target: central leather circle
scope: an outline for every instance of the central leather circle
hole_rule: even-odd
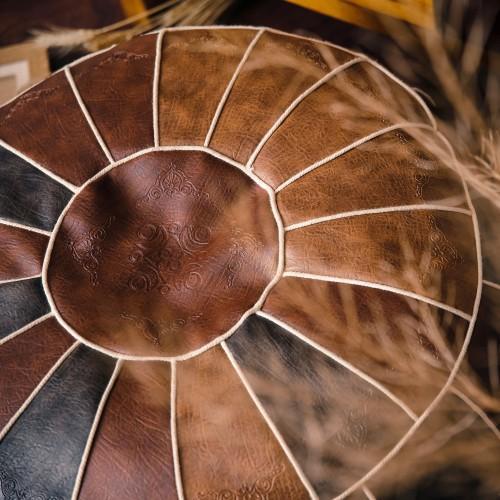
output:
[[[156,151],[144,154],[113,168],[83,188],[73,199],[57,229],[47,272],[47,284],[56,309],[60,317],[72,331],[92,344],[113,352],[133,356],[177,357],[198,350],[227,334],[258,301],[277,271],[278,251],[278,231],[268,193],[250,177],[237,168],[206,153],[193,151]]]

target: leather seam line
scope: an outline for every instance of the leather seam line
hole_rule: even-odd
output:
[[[152,111],[153,127],[154,145],[155,147],[159,146],[159,91],[162,57],[162,49],[163,39],[165,31],[163,30],[158,32],[156,42],[155,60],[152,97]]]
[[[20,335],[29,330],[37,325],[54,316],[52,312],[50,312],[32,321],[20,328],[9,334],[0,340],[0,347],[6,343],[19,335]]]
[[[177,496],[178,500],[184,500],[184,496],[182,476],[181,466],[179,456],[179,452],[177,430],[177,372],[176,361],[170,362],[171,368],[171,380],[170,403],[170,430],[172,451],[174,468],[174,477]]]
[[[254,404],[257,410],[261,415],[267,425],[282,449],[311,498],[313,500],[319,500],[318,496],[304,472],[273,421],[263,406],[255,392],[253,390],[241,367],[234,357],[230,349],[224,340],[221,345],[235,371]]]
[[[279,326],[291,335],[297,338],[302,342],[339,364],[352,373],[376,389],[385,396],[393,403],[406,413],[411,420],[416,421],[418,417],[405,403],[386,387],[358,368],[340,356],[325,348],[296,329],[285,322],[266,312],[261,311],[256,314]]]
[[[14,278],[2,280],[0,280],[0,285],[18,282],[25,281],[27,280],[41,278],[41,273],[37,273],[39,274],[24,277]]]

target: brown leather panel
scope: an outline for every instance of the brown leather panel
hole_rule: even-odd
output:
[[[74,184],[80,185],[104,167],[108,162],[82,112],[64,73],[58,72],[21,96],[8,105],[0,109],[0,138],[47,169]]]
[[[278,193],[277,200],[285,225],[301,222],[314,218],[350,211],[392,206],[420,204],[428,203],[449,206],[467,207],[462,181],[456,173],[442,163],[408,134],[401,131],[396,131],[384,135],[367,143],[316,169],[286,187]]]
[[[286,236],[286,270],[361,280],[388,285],[418,293],[452,306],[471,314],[477,287],[477,261],[475,253],[472,218],[467,215],[434,211],[411,211],[350,217],[314,225],[288,232]]]
[[[455,358],[462,345],[468,322],[454,315],[413,299],[389,292],[358,286],[287,277],[274,286],[263,307],[263,311],[275,317],[383,384],[415,411],[419,413],[425,409],[440,388],[449,374],[449,361]]]
[[[177,429],[180,461],[185,497],[189,499],[208,500],[214,498],[265,498],[270,500],[295,499],[305,499],[309,497],[283,451],[251,399],[222,348],[218,346],[195,358],[178,364],[177,381]]]
[[[154,146],[153,129],[153,84],[157,35],[146,35],[135,38],[79,64],[71,68],[76,85],[95,124],[115,160],[120,159],[140,150]]]
[[[0,246],[1,250],[0,269],[0,280],[3,280],[28,277],[40,274],[42,269],[42,265],[46,247],[48,243],[48,237],[42,234],[26,230],[16,227],[0,224]]]
[[[175,356],[197,349],[226,332],[238,322],[242,314],[253,307],[276,272],[277,260],[277,225],[271,210],[268,193],[238,169],[204,153],[188,151],[164,152],[148,153],[111,170],[80,193],[66,214],[55,242],[48,272],[48,282],[58,310],[68,323],[91,342],[119,352],[134,355]]]
[[[252,153],[262,138],[291,103],[301,94],[334,68],[352,58],[350,54],[344,51],[335,49],[320,43],[269,32],[265,32],[254,47],[249,58],[243,67],[232,89],[216,127],[210,146],[242,163],[246,163]]]
[[[422,109],[405,90],[367,62],[361,62],[350,67],[334,77],[306,98],[299,105],[271,137],[258,156],[254,164],[256,173],[275,188],[293,175],[317,161],[321,160],[363,137],[393,124],[408,121],[428,122],[427,116]]]
[[[140,499],[157,500],[176,497],[170,430],[170,364],[160,362],[125,362],[111,392],[100,421],[86,468],[79,496],[79,500],[94,500],[98,498],[104,500],[136,500]]]
[[[0,347],[0,430],[4,426],[21,406],[46,374],[58,360],[74,342],[73,338],[60,326],[54,318],[50,318],[8,341]]]
[[[248,46],[257,33],[255,29],[243,30],[232,30],[228,29],[218,30],[197,29],[193,30],[166,32],[164,36],[159,95],[159,128],[161,145],[203,145],[207,133],[220,101],[240,61]]]

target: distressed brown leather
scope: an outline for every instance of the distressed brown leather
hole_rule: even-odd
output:
[[[147,499],[156,500],[176,497],[170,430],[170,368],[168,364],[159,362],[155,363],[124,362],[109,398],[97,432],[79,497],[82,500],[93,500],[97,498],[104,500],[120,499],[127,500]],[[138,464],[140,464],[140,472],[138,475]]]
[[[0,346],[0,428],[4,427],[10,419],[23,404],[50,369],[74,342],[73,338],[58,324],[54,318],[49,318],[8,341],[5,345]]]
[[[152,112],[153,78],[156,50],[156,35],[148,35],[133,39],[72,67],[71,71],[82,98],[113,158],[119,160],[137,151],[154,145]]]
[[[64,73],[58,72],[9,104],[0,109],[0,138],[34,161],[70,182],[79,185],[103,168],[108,162],[82,112]]]
[[[190,353],[229,331],[246,311],[253,307],[275,274],[277,267],[277,227],[271,209],[268,193],[238,169],[204,153],[164,151],[149,153],[119,166],[84,189],[72,204],[57,235],[48,272],[48,283],[58,310],[67,323],[93,343],[120,353],[138,356],[173,356]]]
[[[268,498],[272,500],[280,500],[285,498],[304,499],[309,497],[275,438],[257,410],[221,347],[217,346],[206,353],[178,365],[177,420],[181,467],[183,471],[185,497],[202,500],[216,498]]]
[[[461,180],[433,127],[433,120],[416,95],[366,58],[321,42],[255,28],[168,30],[141,36],[70,66],[79,102],[63,70],[0,109],[0,135],[3,161],[0,176],[0,281],[40,274],[44,256],[48,275],[21,283],[0,283],[0,300],[9,306],[0,315],[0,367],[0,431],[74,339],[82,344],[52,378],[33,411],[16,423],[16,435],[31,456],[7,458],[17,440],[0,449],[0,493],[7,480],[13,494],[54,498],[79,486],[78,498],[92,500],[181,498],[182,487],[185,500],[306,499],[313,489],[321,500],[340,495],[381,460],[390,447],[396,445],[445,384],[468,331],[478,291],[478,263],[472,212]],[[66,411],[53,406],[60,391],[74,412],[62,419],[61,444],[70,436],[73,453],[70,465],[63,452],[51,455],[52,481],[36,472],[43,419],[31,422],[32,414]],[[50,307],[56,316],[10,339],[6,336]],[[481,373],[485,336],[476,337],[471,362]],[[494,245],[487,245],[487,276],[495,280]],[[54,232],[49,254],[46,237],[30,230],[34,224]],[[13,202],[5,179],[15,179],[17,198],[31,203]],[[83,188],[75,193],[58,185],[58,177]],[[44,203],[24,192],[22,186],[35,186]],[[481,304],[481,323],[494,301]],[[23,484],[24,479],[37,476],[40,485]],[[10,216],[27,229],[12,228]],[[81,485],[71,482],[79,469]],[[95,417],[95,435],[88,433]]]
[[[48,241],[48,237],[43,234],[27,231],[23,229],[11,226],[4,225],[0,225],[0,232],[1,252],[2,256],[0,260],[0,280],[20,278],[33,276],[41,274],[43,258]]]

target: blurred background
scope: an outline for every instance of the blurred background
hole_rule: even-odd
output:
[[[326,40],[366,53],[386,66],[420,93],[436,114],[440,129],[455,147],[471,187],[482,230],[485,278],[491,284],[484,288],[484,299],[477,327],[461,376],[462,397],[444,403],[423,427],[413,448],[407,448],[382,477],[386,500],[437,499],[500,499],[500,493],[500,418],[500,258],[500,143],[498,135],[500,119],[500,0],[173,0],[166,2],[149,0],[0,0],[0,105],[76,58],[142,33],[166,26],[223,24],[265,26]]]

